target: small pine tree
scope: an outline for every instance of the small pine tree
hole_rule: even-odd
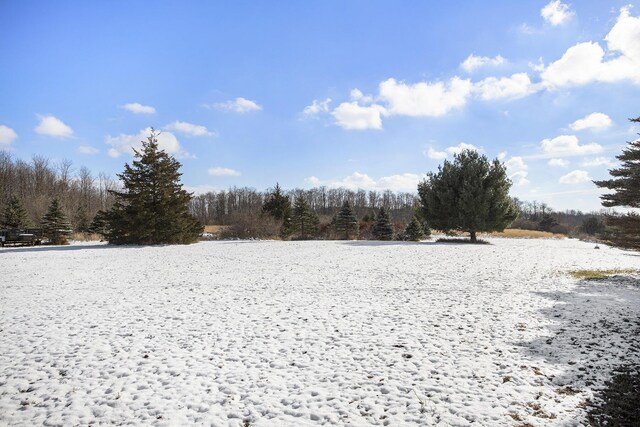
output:
[[[550,214],[546,213],[542,216],[542,217],[538,224],[539,228],[543,231],[547,231],[547,232],[551,231],[554,227],[558,225],[557,221]]]
[[[291,212],[290,229],[292,233],[297,233],[299,239],[305,239],[316,236],[318,230],[319,220],[317,216],[310,208],[305,198],[301,194],[295,198],[293,208]]]
[[[381,207],[378,213],[372,232],[374,239],[379,240],[393,240],[394,234],[394,230],[389,215],[385,209]]]
[[[108,217],[106,212],[99,210],[96,214],[94,218],[89,226],[88,231],[91,233],[101,235],[104,239],[108,234]]]
[[[50,243],[56,245],[64,245],[68,244],[68,240],[72,233],[71,225],[70,224],[60,205],[58,198],[55,198],[50,205],[47,212],[43,217],[42,221],[43,233],[45,237],[47,237]]]
[[[31,224],[27,211],[19,198],[15,196],[12,196],[4,210],[2,226],[6,228],[25,228],[30,226]]]
[[[182,188],[179,171],[181,164],[174,158],[158,147],[157,134],[152,128],[150,136],[143,142],[141,151],[135,150],[135,159],[131,166],[126,163],[124,172],[118,175],[124,185],[124,191],[110,191],[115,197],[115,203],[107,214],[108,230],[107,238],[111,244],[186,244],[196,242],[204,227],[189,213],[189,205],[192,195]]]
[[[425,237],[425,234],[422,227],[420,223],[415,216],[414,216],[410,222],[405,229],[405,236],[406,240],[411,241],[419,241]]]
[[[345,201],[342,208],[335,217],[335,229],[340,239],[349,240],[353,237],[357,237],[359,226],[357,219],[350,206],[349,202]]]

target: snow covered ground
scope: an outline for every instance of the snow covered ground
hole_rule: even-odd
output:
[[[181,247],[112,247],[101,244],[78,244],[66,247],[5,248],[0,250],[0,425],[63,425],[108,424],[252,426],[371,425],[577,425],[585,418],[584,404],[607,379],[613,367],[631,361],[640,362],[640,353],[628,339],[629,332],[639,328],[640,294],[638,279],[579,282],[565,272],[585,268],[639,268],[639,255],[572,240],[492,239],[490,245],[376,242],[207,242]]]

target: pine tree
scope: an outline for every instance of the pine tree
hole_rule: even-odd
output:
[[[115,197],[115,202],[111,210],[107,212],[108,231],[107,238],[111,244],[186,244],[196,242],[203,228],[189,212],[189,205],[192,195],[183,189],[180,180],[180,163],[158,147],[156,132],[152,129],[150,136],[142,144],[141,151],[135,150],[135,159],[131,166],[126,163],[124,172],[118,175],[124,186],[124,191],[110,191]]]
[[[427,174],[427,179],[419,184],[418,189],[424,216],[431,226],[445,232],[456,231],[469,232],[471,241],[477,242],[476,232],[484,232],[501,231],[517,218],[518,212],[508,193],[511,183],[506,174],[505,167],[496,158],[491,164],[487,157],[471,150],[465,150],[454,156],[453,163],[445,160],[436,173],[431,172]]]
[[[386,210],[382,206],[378,213],[372,232],[374,239],[379,240],[393,240],[394,234],[394,230],[389,216]]]
[[[2,226],[5,228],[15,228],[17,229],[30,227],[31,223],[27,211],[19,198],[15,196],[12,196],[4,210]]]
[[[268,194],[267,198],[262,207],[262,211],[277,220],[282,222],[280,229],[280,233],[282,237],[286,237],[292,232],[291,227],[291,202],[288,196],[284,195],[278,182],[273,190],[273,191]]]
[[[88,230],[90,233],[97,234],[103,237],[107,237],[109,233],[108,230],[108,214],[100,209],[94,217],[94,218],[89,226]]]
[[[425,234],[422,227],[420,223],[414,215],[411,221],[406,227],[404,232],[406,240],[411,241],[418,241],[424,238]]]
[[[305,198],[301,194],[295,198],[293,208],[291,214],[291,232],[298,234],[298,238],[305,239],[316,236],[318,230],[319,220],[317,216],[310,208]]]
[[[603,206],[608,207],[620,206],[634,208],[640,208],[640,139],[628,143],[629,147],[616,157],[621,163],[621,167],[608,171],[613,178],[594,182],[599,187],[614,191],[601,196]],[[624,215],[611,215],[606,217],[606,225],[610,228],[610,232],[603,236],[604,240],[613,245],[625,248],[640,250],[640,215],[636,212],[630,212]],[[629,121],[640,123],[640,116]]]
[[[341,209],[338,213],[335,218],[335,229],[340,238],[345,240],[349,240],[353,237],[357,237],[359,226],[358,222],[352,210],[348,201],[345,201]]]
[[[43,233],[45,237],[47,237],[50,243],[56,245],[66,245],[72,233],[71,225],[70,224],[60,205],[58,198],[55,198],[50,205],[47,212],[43,217],[42,222]]]
[[[553,228],[554,227],[558,225],[557,221],[555,220],[553,216],[547,213],[544,213],[538,224],[539,228],[543,231],[545,231],[550,232]]]

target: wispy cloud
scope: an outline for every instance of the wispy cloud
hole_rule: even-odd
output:
[[[152,114],[156,113],[156,109],[154,107],[137,103],[128,103],[123,105],[120,107],[135,114]]]
[[[212,108],[225,111],[229,111],[237,113],[245,113],[255,111],[259,111],[263,109],[256,101],[250,100],[242,97],[238,97],[233,100],[230,100],[225,102],[217,103],[211,105]]]
[[[497,66],[505,64],[506,60],[500,55],[495,56],[494,58],[479,56],[475,56],[474,54],[470,54],[460,66],[462,69],[468,73],[470,73],[480,68],[491,66]]]
[[[200,136],[216,136],[216,133],[209,130],[204,126],[192,124],[187,122],[180,121],[176,121],[165,126],[164,129],[181,133],[187,136],[197,137]]]
[[[589,175],[587,171],[581,170],[575,170],[563,176],[559,179],[559,183],[566,184],[578,184],[591,181],[591,177]]]
[[[241,173],[233,169],[224,167],[213,167],[208,169],[208,174],[214,176],[239,176],[242,174]]]

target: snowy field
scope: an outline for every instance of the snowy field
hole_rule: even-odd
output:
[[[0,249],[0,425],[76,425],[97,424],[255,426],[359,425],[531,425],[535,426],[578,425],[585,419],[584,403],[601,387],[614,367],[640,358],[627,336],[639,328],[640,298],[638,279],[579,282],[565,272],[585,268],[639,268],[639,255],[572,240],[493,239],[490,245],[354,242],[207,242],[181,247],[110,247],[102,244]]]

